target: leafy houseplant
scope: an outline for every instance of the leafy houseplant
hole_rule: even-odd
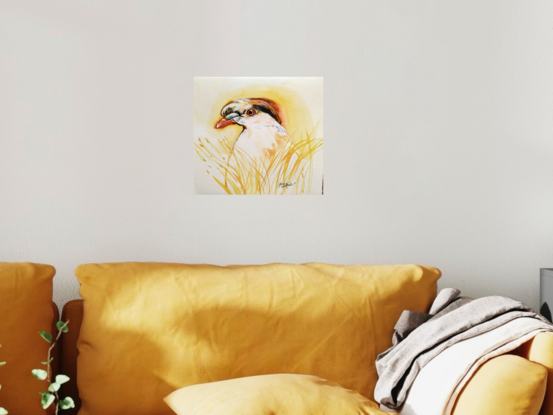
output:
[[[48,382],[47,391],[41,391],[41,404],[43,409],[46,409],[53,404],[55,405],[55,414],[57,415],[60,408],[63,410],[76,407],[71,397],[60,398],[58,392],[62,384],[63,384],[70,380],[68,376],[61,374],[56,375],[55,379],[52,379],[51,367],[50,366],[54,359],[51,355],[53,350],[62,334],[68,332],[68,322],[58,321],[56,325],[58,332],[55,338],[49,333],[45,331],[38,331],[41,337],[50,344],[46,360],[40,363],[46,366],[46,370],[42,369],[33,369],[32,372],[33,376],[39,380]],[[0,415],[2,415],[1,410]]]

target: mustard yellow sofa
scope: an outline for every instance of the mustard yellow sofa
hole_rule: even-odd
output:
[[[63,335],[57,355],[61,371],[72,379],[62,387],[61,394],[74,397],[77,408],[61,413],[87,415],[167,415],[174,414],[162,399],[177,390],[199,384],[278,373],[318,376],[357,392],[370,400],[377,377],[374,362],[376,355],[390,347],[394,324],[403,310],[427,311],[436,294],[436,287],[440,272],[435,268],[412,265],[398,266],[340,266],[324,264],[243,266],[220,267],[205,265],[144,263],[84,264],[76,269],[83,299],[65,303],[61,319],[69,322],[70,331]],[[457,399],[454,415],[548,415],[553,415],[553,335],[545,332],[512,353],[492,359],[479,369]],[[51,329],[57,318],[51,306],[53,268],[34,264],[0,264],[0,312],[9,319],[0,320],[0,343],[8,344],[18,337],[22,360],[33,360],[44,354],[44,345],[33,340],[37,329]],[[36,385],[26,372],[28,368],[10,372],[10,378],[3,377],[0,366],[0,406],[14,408],[9,414],[34,415],[42,412],[31,394],[21,401],[25,393],[37,393]],[[383,414],[374,403],[368,403],[367,414]],[[274,415],[305,415],[299,412],[273,411]],[[13,360],[16,356],[3,356],[0,348],[0,360]],[[39,312],[22,314],[19,307]],[[18,378],[17,388],[8,388]]]

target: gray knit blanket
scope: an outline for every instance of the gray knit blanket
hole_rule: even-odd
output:
[[[381,404],[391,409],[398,409],[402,405],[413,382],[420,370],[431,360],[445,349],[454,344],[492,330],[512,320],[523,317],[536,318],[550,325],[551,323],[522,303],[506,297],[493,296],[474,299],[460,296],[459,290],[449,288],[441,290],[432,305],[428,314],[410,311],[404,311],[395,327],[392,347],[377,357],[376,366],[379,376],[375,391],[375,399]]]

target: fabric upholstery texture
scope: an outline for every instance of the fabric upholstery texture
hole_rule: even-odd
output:
[[[314,376],[286,374],[256,376],[190,386],[177,390],[164,399],[177,415],[334,415],[359,415],[363,414],[374,415],[384,414],[376,404],[356,392],[342,388],[337,384]]]
[[[457,400],[454,410],[452,415],[488,415],[492,414],[505,415],[538,415],[543,401],[547,383],[547,370],[544,366],[529,361],[519,356],[508,354],[490,360],[480,367],[463,390]]]
[[[77,380],[82,404],[80,415],[118,415],[122,413],[168,415],[172,413],[162,399],[174,390],[190,385],[250,376],[278,373],[306,374],[328,379],[371,399],[377,377],[374,363],[377,355],[391,346],[394,325],[403,309],[426,312],[436,294],[436,282],[440,275],[437,269],[416,266],[337,266],[324,264],[244,266],[218,266],[148,263],[83,264],[76,269],[84,302],[84,315],[78,346],[79,351]]]
[[[25,263],[0,263],[0,345],[0,361],[7,361],[5,365],[0,367],[0,383],[3,387],[0,391],[0,404],[12,415],[44,415],[44,411],[41,407],[39,392],[47,387],[44,382],[39,381],[32,376],[31,369],[42,368],[40,362],[46,360],[49,344],[40,338],[38,331],[43,330],[51,333],[56,310],[52,305],[52,280],[56,270],[48,265]]]

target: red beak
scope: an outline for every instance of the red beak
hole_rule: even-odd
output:
[[[235,123],[234,118],[231,119],[221,118],[217,123],[215,126],[216,129],[220,129]]]

